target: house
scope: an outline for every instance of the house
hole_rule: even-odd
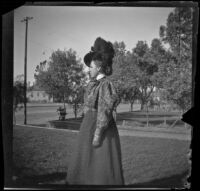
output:
[[[51,96],[43,90],[40,88],[36,86],[32,86],[34,87],[28,89],[27,93],[27,97],[29,102],[49,102],[47,103],[51,102],[52,104],[53,100],[53,97]]]

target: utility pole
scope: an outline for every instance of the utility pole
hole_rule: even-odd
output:
[[[32,17],[26,17],[20,22],[25,22],[26,24],[25,39],[25,52],[24,67],[24,124],[27,124],[27,117],[26,104],[27,100],[26,96],[27,86],[27,44],[28,28],[28,21],[34,18]]]

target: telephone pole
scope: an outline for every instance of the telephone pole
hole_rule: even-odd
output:
[[[34,18],[32,17],[26,17],[20,22],[25,22],[26,24],[25,39],[25,52],[24,67],[24,124],[27,124],[27,117],[26,104],[27,100],[26,96],[27,86],[27,44],[28,28],[28,21]]]

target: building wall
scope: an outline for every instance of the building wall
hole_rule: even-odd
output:
[[[27,96],[29,101],[32,102],[53,102],[53,98],[50,98],[49,94],[48,94],[44,91],[38,90],[35,90],[27,92]]]

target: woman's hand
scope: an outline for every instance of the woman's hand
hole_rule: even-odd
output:
[[[96,135],[95,134],[93,140],[92,144],[95,148],[96,147],[100,146],[100,136]]]

